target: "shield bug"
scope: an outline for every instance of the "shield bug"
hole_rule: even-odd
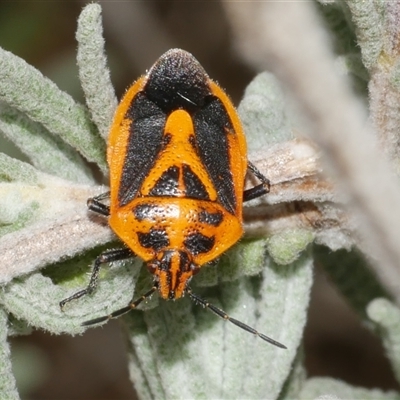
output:
[[[116,111],[108,139],[107,158],[110,171],[110,191],[87,201],[90,210],[108,217],[109,226],[127,247],[104,252],[95,261],[90,282],[86,288],[74,294],[60,303],[61,308],[68,302],[93,292],[97,284],[101,264],[137,256],[145,261],[148,269],[154,276],[153,287],[137,299],[132,300],[127,306],[106,316],[87,321],[82,325],[93,325],[121,315],[135,308],[157,290],[163,299],[177,299],[186,294],[196,303],[200,304],[224,319],[276,346],[285,348],[285,346],[237,320],[192,292],[189,285],[191,278],[207,263],[217,258],[240,239],[243,233],[242,214],[243,202],[262,196],[269,191],[269,182],[247,159],[245,136],[235,108],[226,94],[208,75],[195,58],[187,52],[179,49],[172,49],[160,57],[147,74],[139,78],[126,92]],[[261,183],[250,189],[244,190],[245,176],[248,171],[254,175]]]

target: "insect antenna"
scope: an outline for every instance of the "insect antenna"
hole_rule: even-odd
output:
[[[186,288],[186,292],[189,296],[195,303],[199,304],[208,309],[223,319],[228,321],[242,329],[259,337],[265,341],[280,348],[287,349],[287,347],[271,338],[259,332],[253,328],[247,325],[242,322],[231,317],[225,312],[207,301],[201,298],[192,292],[190,288]]]
[[[87,326],[92,325],[106,321],[120,316],[127,313],[132,310],[137,308],[139,304],[140,304],[145,300],[148,298],[157,290],[158,286],[154,285],[150,290],[135,300],[132,300],[127,306],[115,311],[108,315],[90,320],[82,323],[81,326]]]

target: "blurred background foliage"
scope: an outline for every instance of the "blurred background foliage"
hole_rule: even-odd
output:
[[[255,75],[236,55],[229,28],[219,1],[204,1],[200,2],[164,0],[139,2],[99,1],[103,8],[104,34],[111,75],[118,96],[164,52],[172,47],[180,47],[194,54],[211,76],[225,88],[237,106],[245,87]],[[22,399],[113,399],[136,398],[128,377],[123,338],[116,321],[112,321],[103,328],[90,330],[80,337],[54,336],[41,332],[35,332],[29,336],[16,338],[11,341],[14,367]],[[325,273],[317,265],[308,322],[305,334],[306,367],[310,376],[328,376],[368,388],[399,389],[379,341],[371,332],[363,327],[358,317],[336,290]],[[0,46],[26,60],[80,102],[84,100],[77,76],[75,31],[77,18],[85,2],[0,1]],[[15,157],[24,158],[14,146],[0,137],[0,149]]]

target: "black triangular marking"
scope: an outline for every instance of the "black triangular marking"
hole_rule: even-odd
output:
[[[149,196],[161,197],[168,196],[177,197],[181,194],[178,189],[179,179],[179,168],[176,166],[172,166],[165,171],[157,181],[154,186],[149,193]]]
[[[194,199],[205,200],[210,200],[209,196],[204,185],[199,178],[192,170],[189,165],[183,164],[183,178],[184,184],[186,191],[186,197]]]

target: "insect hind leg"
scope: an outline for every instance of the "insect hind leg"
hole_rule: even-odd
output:
[[[243,202],[246,202],[262,196],[269,192],[270,188],[270,181],[258,170],[256,166],[249,161],[248,164],[248,170],[262,183],[252,188],[248,189],[243,192]]]
[[[78,299],[88,294],[90,294],[94,291],[98,284],[98,278],[100,269],[102,264],[134,257],[136,255],[129,249],[114,249],[102,253],[96,258],[92,272],[89,284],[86,288],[75,293],[69,297],[63,300],[59,304],[62,310],[66,304],[73,300]]]

